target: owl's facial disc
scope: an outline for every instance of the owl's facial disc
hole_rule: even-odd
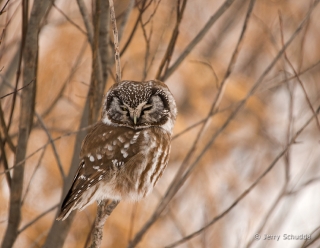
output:
[[[173,125],[177,114],[175,102],[171,93],[165,84],[156,80],[151,80],[146,82],[124,81],[114,85],[107,94],[102,114],[102,120],[105,124],[117,126],[123,126],[135,129],[140,129],[152,127],[161,127],[169,132],[172,132]]]

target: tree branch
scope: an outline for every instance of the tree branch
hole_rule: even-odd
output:
[[[166,247],[166,248],[170,248],[175,247],[189,240],[198,235],[206,229],[214,224],[221,219],[227,214],[242,200],[250,193],[261,180],[263,178],[272,170],[277,163],[285,154],[289,148],[294,143],[297,138],[303,131],[311,122],[314,118],[314,116],[312,116],[295,134],[288,144],[275,158],[263,173],[236,199],[227,209],[217,216],[212,219],[207,225],[180,240],[173,243],[167,246]]]
[[[23,53],[24,68],[23,71],[23,86],[25,86],[35,78],[37,73],[38,53],[38,42],[40,26],[40,23],[51,3],[51,0],[40,1],[42,0],[35,0],[31,12],[28,28],[26,34],[25,47]],[[19,166],[14,169],[12,180],[12,184],[10,197],[9,216],[8,224],[2,244],[2,248],[11,248],[13,245],[18,235],[18,229],[21,218],[21,201],[23,185],[24,170],[24,166]],[[21,96],[20,116],[19,125],[19,134],[15,159],[16,164],[25,159],[29,135],[31,131],[33,122],[33,116],[35,104],[36,86],[36,82],[23,90]]]
[[[116,21],[114,9],[114,5],[113,0],[109,0],[110,12],[111,21],[113,29],[114,47],[115,58],[116,70],[116,77],[117,83],[121,82],[121,70],[120,55],[119,50],[118,33]]]
[[[127,246],[131,248],[136,246],[141,240],[143,236],[147,231],[154,223],[158,218],[168,204],[175,194],[181,187],[204,155],[216,139],[229,124],[234,118],[237,114],[245,105],[249,98],[255,93],[265,77],[271,70],[287,48],[298,34],[301,30],[310,16],[314,8],[318,4],[319,0],[314,2],[312,8],[308,12],[303,20],[287,42],[286,43],[273,60],[267,67],[255,83],[245,97],[233,111],[219,129],[215,133],[207,143],[201,152],[178,182],[172,183],[167,190],[165,195],[161,202],[158,205],[156,209],[152,215],[149,219],[136,235],[135,237],[129,246]]]
[[[171,67],[169,67],[165,74],[161,77],[161,81],[165,81],[168,77],[172,75],[172,74],[178,67],[192,50],[202,39],[207,33],[212,26],[225,12],[232,4],[235,0],[226,0],[222,5],[216,12],[208,21],[205,25],[196,36],[188,45],[181,54]]]

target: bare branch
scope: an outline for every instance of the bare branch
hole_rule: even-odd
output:
[[[0,145],[4,147],[6,143],[7,143],[12,152],[14,153],[16,152],[16,148],[12,141],[11,137],[9,135],[7,127],[5,122],[4,113],[2,109],[2,105],[0,100],[0,123],[2,128],[3,134],[4,132],[4,137],[2,141],[3,143]]]
[[[122,56],[130,44],[135,33],[137,29],[139,23],[145,10],[146,10],[145,5],[147,1],[148,0],[143,0],[142,2],[142,6],[140,12],[139,10],[139,15],[130,34],[127,41],[126,41],[124,46],[123,47],[123,48],[120,53],[120,56]]]
[[[314,2],[312,8],[308,12],[305,17],[290,38],[276,56],[273,60],[260,76],[246,96],[233,111],[224,123],[215,133],[211,138],[199,155],[190,166],[189,168],[181,178],[178,182],[173,181],[169,187],[164,197],[157,207],[153,214],[137,234],[129,246],[130,248],[136,246],[143,236],[158,218],[167,205],[178,190],[183,184],[189,176],[195,167],[203,156],[216,139],[229,124],[234,118],[239,111],[243,108],[245,104],[251,96],[255,93],[265,77],[274,66],[278,60],[284,52],[301,30],[310,16],[316,5],[318,4],[319,0]]]
[[[28,228],[44,216],[54,210],[60,205],[58,204],[55,205],[44,212],[24,226],[18,231],[19,233],[19,234],[26,230]]]
[[[82,15],[85,26],[86,27],[88,40],[91,46],[93,46],[93,39],[94,33],[92,25],[90,22],[89,17],[89,15],[84,2],[83,0],[77,0],[77,1],[81,14]]]
[[[0,15],[2,15],[5,11],[5,9],[10,0],[7,0],[7,1],[3,7],[0,11]]]
[[[87,32],[86,32],[77,24],[68,17],[58,6],[57,7],[53,1],[52,2],[53,7],[57,9],[58,12],[66,18],[66,20],[82,33],[86,36],[88,35]]]
[[[92,239],[94,240],[90,246],[90,248],[99,248],[101,244],[103,233],[103,229],[105,222],[117,205],[118,205],[119,201],[104,201],[104,200],[100,202],[99,205],[97,212],[97,216],[95,222],[95,226]]]
[[[31,176],[28,184],[27,184],[24,196],[23,196],[21,201],[21,205],[23,205],[27,195],[28,195],[29,190],[34,177],[41,164],[43,158],[46,150],[46,147],[45,147],[42,152],[40,156],[37,164]]]
[[[36,81],[35,80],[34,78],[33,80],[29,82],[29,83],[18,89],[14,91],[4,95],[0,97],[0,99],[2,99],[10,95],[15,94],[19,91],[26,88],[27,87],[32,83]]]
[[[130,15],[134,6],[135,1],[133,0],[129,0],[129,2],[128,7],[127,7],[125,12],[121,23],[119,29],[119,41],[123,40],[121,39],[126,25],[128,21]],[[122,53],[121,54],[122,50],[120,53],[120,57]]]
[[[39,114],[35,113],[35,114],[37,117],[40,124],[47,135],[49,140],[50,140],[51,145],[54,153],[61,176],[63,180],[64,181],[66,177],[64,172],[63,167],[61,162],[60,157],[58,153],[55,145],[53,141],[53,139],[51,135],[43,121]]]
[[[23,85],[25,86],[36,77],[38,56],[38,38],[41,21],[51,3],[51,0],[43,1],[34,0],[27,31],[25,28],[26,35],[25,42],[25,46],[23,54],[24,63],[23,76]],[[9,218],[7,227],[2,244],[2,248],[7,248],[12,247],[18,235],[18,229],[21,218],[21,201],[23,185],[24,170],[24,166],[19,166],[14,169],[12,180],[12,184],[10,197]],[[31,131],[33,121],[34,105],[35,107],[36,82],[22,91],[21,98],[19,133],[17,149],[15,156],[15,164],[19,163],[25,159],[29,135]]]
[[[235,0],[226,0],[222,5],[216,12],[209,20],[196,36],[189,44],[178,58],[171,67],[169,67],[165,74],[161,77],[161,80],[164,81],[175,71],[182,62],[192,50],[202,39],[207,33],[212,26],[232,4]]]
[[[289,65],[293,71],[295,76],[297,79],[302,89],[309,107],[314,115],[315,117],[316,122],[318,127],[319,132],[320,130],[320,123],[318,119],[317,114],[313,108],[313,107],[307,93],[305,88],[297,72],[292,64],[288,58],[288,57],[285,51],[284,54],[284,56]],[[279,17],[280,25],[281,36],[282,44],[284,43],[283,38],[283,26],[282,22],[281,13],[279,13]]]
[[[87,46],[87,42],[85,41],[84,41],[79,53],[77,57],[73,66],[72,67],[68,76],[62,84],[63,85],[59,91],[57,95],[52,102],[48,108],[41,113],[41,117],[43,118],[47,116],[52,110],[61,98],[63,95],[64,90],[66,89],[67,85],[70,81],[78,69],[78,67],[83,56],[85,52]]]
[[[320,226],[317,226],[310,234],[311,237],[312,235],[312,239],[310,240],[306,239],[304,243],[301,246],[301,248],[306,248],[313,244],[316,241],[320,239]],[[315,236],[313,235],[316,234]]]
[[[183,16],[184,11],[186,6],[187,0],[183,0],[182,6],[180,6],[180,1],[177,2],[177,7],[176,5],[177,10],[177,14],[176,23],[175,27],[172,33],[171,38],[166,51],[157,72],[156,77],[156,78],[160,79],[162,75],[165,75],[168,69],[172,56],[175,46],[179,33],[179,27],[181,23]]]
[[[105,88],[106,83],[108,78],[108,67],[111,67],[114,62],[113,58],[110,55],[109,46],[110,34],[109,36],[110,30],[110,18],[109,5],[108,1],[103,1],[101,2],[100,25],[99,46],[99,50],[101,62],[101,67],[103,78],[103,82],[104,86],[101,88]]]
[[[118,33],[114,9],[114,5],[113,0],[109,0],[110,11],[111,21],[113,29],[113,35],[115,54],[116,75],[116,78],[118,83],[121,82],[121,70],[120,55],[119,50]]]
[[[99,202],[97,212],[96,218],[93,230],[92,231],[92,242],[90,246],[90,248],[96,248],[100,247],[103,235],[103,229],[105,222],[109,216],[112,212],[114,208],[118,205],[119,201],[113,201],[111,202],[107,200],[103,200]],[[120,59],[118,39],[118,33],[116,23],[113,0],[109,0],[110,16],[113,29],[113,33],[115,53],[116,73],[117,84],[121,82],[121,70]],[[100,1],[96,1],[96,5],[100,5]]]
[[[32,157],[40,151],[44,149],[49,145],[51,144],[51,140],[44,145],[37,149],[33,152],[27,156],[26,156],[24,160],[22,160],[18,163],[17,163],[12,167],[5,171],[0,173],[0,175],[2,175],[17,167],[22,166],[23,166],[25,161]],[[76,131],[67,133],[56,138],[52,140],[54,142],[61,139],[61,138],[69,136],[74,134],[78,134],[86,131],[94,126],[95,125],[88,125],[90,126],[83,127]]]
[[[9,167],[6,154],[4,146],[4,143],[0,132],[0,145],[1,153],[0,162],[3,161],[4,169],[7,170],[8,170]],[[8,187],[11,188],[12,181],[11,176],[9,172],[9,171],[4,175],[6,175],[6,179],[8,184]]]
[[[311,122],[313,120],[314,116],[312,116],[295,134],[288,144],[275,158],[263,173],[236,199],[227,209],[217,216],[212,219],[209,223],[200,229],[193,233],[180,240],[173,243],[165,247],[170,248],[175,247],[189,240],[203,232],[206,229],[214,224],[221,219],[227,214],[241,201],[250,193],[261,180],[263,178],[272,170],[277,163],[287,151],[292,144],[294,144],[294,143],[297,138],[303,131]]]

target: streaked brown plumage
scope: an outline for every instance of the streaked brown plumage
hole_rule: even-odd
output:
[[[86,137],[83,143],[80,156],[81,160],[80,165],[74,179],[73,184],[62,205],[58,220],[63,220],[75,209],[82,209],[93,202],[105,199],[118,200],[138,200],[146,196],[153,188],[162,174],[168,162],[172,130],[177,112],[175,102],[172,95],[165,84],[159,81],[136,82],[130,81],[124,81],[115,85],[108,91],[102,112],[102,120],[97,123]]]

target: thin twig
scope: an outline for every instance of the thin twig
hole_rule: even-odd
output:
[[[147,70],[148,60],[150,52],[150,42],[152,35],[152,25],[151,27],[149,37],[147,34],[146,28],[141,19],[140,22],[143,33],[143,36],[146,44],[146,48],[144,62],[143,76],[141,81],[144,81],[146,79],[147,75]]]
[[[255,234],[259,233],[258,234],[262,233],[262,231],[265,226],[271,215],[276,209],[276,208],[285,194],[286,188],[287,188],[287,184],[285,184],[285,185],[280,191],[277,197],[274,201],[269,209],[263,218],[259,226],[254,233]],[[251,238],[249,242],[247,243],[245,247],[247,248],[251,247],[255,240],[257,239]],[[254,237],[254,235],[249,236],[252,237]]]
[[[314,184],[312,183],[316,183],[320,182],[320,177],[317,177],[310,179],[302,184],[299,188],[295,190],[291,190],[285,193],[288,195],[293,195],[298,193],[302,190],[308,186]]]
[[[3,7],[0,12],[0,16],[1,15],[5,12],[5,9],[10,0],[7,0],[7,1]]]
[[[145,7],[146,1],[147,0],[143,0],[142,3],[142,7],[140,8],[144,11],[139,11],[139,14],[137,20],[136,20],[133,28],[127,40],[123,46],[123,47],[120,53],[120,56],[122,56],[127,49],[131,42],[136,31],[140,20],[141,20],[143,13],[146,9]]]
[[[35,114],[37,117],[40,124],[47,135],[49,140],[50,140],[51,145],[54,153],[61,176],[64,182],[66,176],[64,172],[63,167],[61,162],[60,157],[58,153],[55,145],[53,141],[53,139],[50,133],[47,128],[42,119],[38,113],[35,113]]]
[[[135,1],[133,0],[129,0],[129,2],[128,7],[127,7],[121,22],[119,29],[119,41],[121,41],[124,30],[127,23],[130,15],[134,6]],[[120,55],[121,57],[121,53],[120,51]]]
[[[310,236],[313,238],[310,240],[306,239],[304,243],[301,246],[301,248],[306,248],[313,244],[313,243],[319,239],[320,239],[320,234],[319,229],[320,231],[320,226],[317,226],[310,234]],[[316,233],[317,233],[315,237],[314,234]]]
[[[116,74],[116,78],[118,83],[121,82],[121,71],[120,54],[119,49],[118,32],[116,22],[113,0],[109,0],[110,12],[111,20],[113,31],[114,48],[115,58]]]
[[[286,82],[296,78],[296,75],[294,75],[286,79],[284,79],[278,82],[273,86],[270,87],[270,86],[263,89],[261,89],[260,88],[259,93],[261,93],[267,90],[271,90],[272,88],[277,87],[282,84]],[[318,61],[310,66],[299,72],[298,76],[302,75],[307,72],[320,65],[320,60],[318,60]],[[267,80],[266,82],[270,81],[271,80]]]
[[[58,102],[59,100],[63,95],[63,93],[67,86],[70,81],[75,74],[78,69],[78,67],[83,56],[85,52],[87,46],[87,42],[85,40],[76,59],[74,64],[70,70],[70,72],[68,76],[62,84],[62,86],[60,90],[57,95],[48,108],[41,113],[41,117],[43,118],[47,116],[52,110]]]
[[[161,1],[162,0],[158,0],[157,4],[156,2],[156,8],[155,6],[154,10],[147,20],[148,21],[143,22],[143,26],[146,26],[152,19],[156,13],[158,8]]]
[[[180,1],[177,1],[176,11],[177,10],[176,22],[175,26],[171,35],[171,38],[166,51],[160,64],[155,78],[160,79],[162,75],[165,75],[168,69],[172,56],[179,33],[179,29],[183,16],[184,11],[186,6],[187,0],[183,0],[182,6],[180,6]]]
[[[0,100],[10,95],[15,94],[21,90],[25,89],[27,87],[36,80],[34,79],[29,82],[29,83],[18,89],[13,91],[14,92],[11,92],[0,97]]]
[[[311,122],[313,120],[314,116],[312,116],[295,134],[288,144],[275,158],[260,176],[238,197],[237,198],[227,209],[220,214],[213,218],[208,224],[196,231],[182,239],[171,244],[167,246],[166,247],[166,248],[170,248],[175,247],[189,240],[198,235],[206,229],[214,224],[221,219],[226,215],[241,201],[250,193],[252,189],[254,189],[257,184],[272,170],[277,163],[287,151],[292,144],[294,144],[296,139]]]
[[[19,234],[26,230],[26,229],[32,225],[44,216],[49,213],[55,209],[59,206],[59,203],[55,205],[50,208],[44,212],[42,213],[33,220],[29,222],[29,223],[25,225],[21,228],[20,228],[18,232]]]
[[[2,128],[3,134],[4,132],[4,137],[2,141],[3,143],[0,145],[4,147],[5,145],[6,142],[13,153],[17,152],[16,151],[16,148],[14,144],[13,143],[12,138],[9,136],[8,129],[5,122],[4,113],[2,109],[2,104],[0,100],[0,125]]]
[[[78,5],[84,22],[87,32],[87,37],[89,42],[92,47],[93,45],[93,37],[94,33],[92,25],[90,21],[89,16],[87,9],[83,0],[77,0]]]
[[[2,175],[8,172],[9,172],[15,168],[23,165],[25,161],[32,157],[40,151],[47,147],[47,146],[51,144],[51,140],[44,145],[37,149],[33,152],[27,156],[26,156],[24,160],[21,160],[21,161],[17,163],[13,166],[6,170],[0,173],[0,175]],[[61,139],[62,138],[75,134],[86,131],[94,126],[95,125],[91,125],[84,127],[79,129],[79,130],[67,133],[58,137],[53,139],[52,142],[54,142]]]
[[[137,202],[135,202],[132,207],[130,221],[128,235],[128,243],[129,243],[132,237],[134,228],[134,224],[136,215],[137,207]]]
[[[9,167],[7,158],[6,154],[3,140],[1,136],[1,131],[0,133],[0,145],[1,153],[0,162],[3,161],[4,169],[7,170],[8,170]],[[9,189],[11,188],[12,179],[11,178],[10,172],[8,172],[4,175],[6,175],[6,178]]]
[[[26,189],[23,197],[22,198],[21,202],[21,206],[24,204],[26,197],[28,194],[31,184],[36,173],[39,168],[40,168],[41,162],[44,156],[46,149],[46,147],[45,147],[42,152],[40,156],[37,164],[34,170],[33,171],[28,183],[26,187]]]
[[[141,229],[136,235],[134,239],[129,246],[130,248],[135,246],[139,243],[143,236],[158,218],[167,205],[178,190],[183,184],[200,160],[208,150],[213,143],[216,139],[229,124],[234,118],[239,111],[243,108],[245,104],[251,96],[255,93],[265,77],[270,71],[284,52],[301,30],[306,22],[309,18],[312,12],[315,7],[319,2],[319,0],[314,2],[313,7],[308,11],[305,17],[290,38],[285,45],[279,52],[277,55],[267,67],[252,87],[251,89],[243,100],[239,102],[239,104],[235,110],[233,111],[224,123],[215,133],[210,140],[205,146],[202,151],[195,160],[190,166],[188,170],[183,176],[178,183],[175,183],[176,186],[173,188],[170,187],[173,183],[170,185],[163,199],[159,204],[153,214]]]
[[[320,130],[320,123],[318,119],[317,115],[313,107],[308,95],[304,86],[297,72],[292,64],[289,59],[286,52],[284,52],[284,56],[289,65],[294,73],[302,89],[309,107],[310,108],[312,112],[315,117],[316,122],[319,132]],[[282,44],[284,44],[283,31],[283,26],[282,22],[281,13],[279,12],[280,29],[281,33],[281,38]]]
[[[208,21],[195,37],[188,45],[177,59],[173,64],[171,67],[169,67],[165,74],[161,77],[161,80],[164,81],[173,73],[192,50],[202,39],[207,33],[214,23],[227,11],[234,1],[235,0],[226,0],[210,19]]]
[[[21,29],[22,27],[21,33],[22,37],[21,38],[21,43],[20,47],[19,56],[18,68],[16,72],[16,76],[15,85],[11,109],[10,108],[10,113],[8,122],[7,127],[9,133],[9,131],[11,126],[13,115],[13,114],[15,107],[17,92],[19,80],[21,75],[21,71],[23,56],[24,51],[25,47],[27,31],[28,23],[28,9],[29,5],[28,0],[23,0],[22,3],[22,22]],[[30,82],[32,81],[31,79]]]
[[[56,5],[53,0],[52,3],[53,7],[55,7],[59,13],[65,17],[68,22],[70,22],[70,24],[71,24],[82,33],[86,36],[88,35],[87,32],[86,32],[77,24],[71,19],[57,6]]]
[[[190,62],[203,64],[204,65],[210,68],[210,70],[211,70],[215,80],[216,87],[218,90],[219,86],[218,83],[219,81],[218,77],[214,69],[211,64],[212,63],[210,63],[206,61],[194,60],[190,60]]]

